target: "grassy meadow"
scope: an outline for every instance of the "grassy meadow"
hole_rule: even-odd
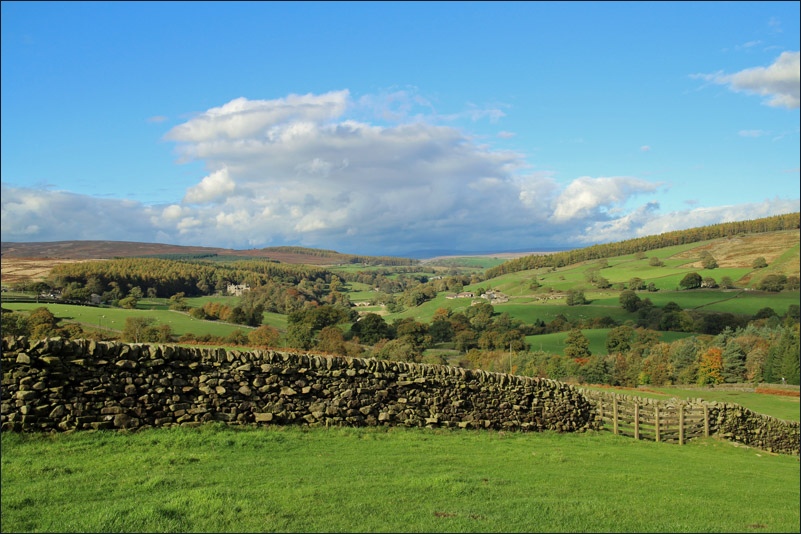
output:
[[[332,428],[270,427],[235,429],[212,424],[197,428],[150,429],[134,433],[96,432],[50,435],[2,433],[2,532],[799,532],[799,463],[797,457],[776,455],[710,438],[679,445],[639,441],[605,432],[580,434],[518,433],[391,428]]]
[[[131,310],[119,308],[82,306],[59,304],[48,304],[4,302],[2,307],[16,311],[30,311],[39,307],[47,307],[60,321],[77,323],[87,331],[97,330],[118,334],[124,329],[126,317],[149,317],[154,319],[156,324],[168,324],[172,329],[173,334],[180,336],[186,333],[192,333],[198,335],[207,333],[216,336],[226,336],[236,330],[251,331],[252,327],[217,321],[200,320],[190,317],[187,313],[163,309],[139,309]],[[286,316],[275,314],[265,314],[265,324],[276,324],[284,328],[286,324]]]
[[[526,336],[526,342],[529,344],[532,351],[536,351],[541,350],[549,353],[560,354],[564,353],[565,342],[568,332],[555,333],[531,336]],[[608,352],[606,348],[607,335],[611,329],[586,329],[581,331],[589,342],[589,349],[593,355],[606,355]],[[659,332],[660,337],[663,342],[669,343],[683,338],[695,336],[696,334],[680,332]]]

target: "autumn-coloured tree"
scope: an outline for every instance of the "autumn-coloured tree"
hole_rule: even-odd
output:
[[[248,342],[252,345],[266,348],[275,346],[280,337],[280,332],[274,327],[267,325],[262,325],[248,333]]]
[[[702,353],[699,361],[698,376],[698,385],[717,384],[724,382],[722,374],[723,368],[722,350],[718,347],[711,347]]]
[[[318,334],[316,342],[316,349],[323,352],[340,355],[347,355],[343,330],[335,326],[326,326]]]
[[[640,375],[640,383],[659,386],[669,384],[673,371],[670,354],[670,345],[666,343],[659,343],[648,350],[648,356],[643,360]]]

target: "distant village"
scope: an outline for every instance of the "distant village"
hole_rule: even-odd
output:
[[[500,292],[490,290],[478,296],[478,298],[488,300],[492,304],[501,304],[509,301],[509,298],[504,294]],[[477,298],[475,293],[467,291],[453,294],[447,294],[445,299],[468,298]],[[477,304],[478,302],[473,303]]]

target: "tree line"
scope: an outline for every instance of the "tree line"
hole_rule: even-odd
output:
[[[485,277],[489,279],[505,274],[526,270],[542,268],[558,268],[586,261],[618,256],[679,245],[744,234],[762,233],[796,229],[801,228],[801,214],[799,212],[751,220],[723,223],[637,238],[606,244],[600,244],[578,249],[550,254],[526,256],[510,260],[485,271]]]

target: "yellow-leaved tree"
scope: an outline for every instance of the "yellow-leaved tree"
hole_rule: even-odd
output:
[[[698,374],[698,385],[716,384],[724,382],[722,374],[723,368],[722,350],[717,347],[711,347],[701,354],[699,363]]]

